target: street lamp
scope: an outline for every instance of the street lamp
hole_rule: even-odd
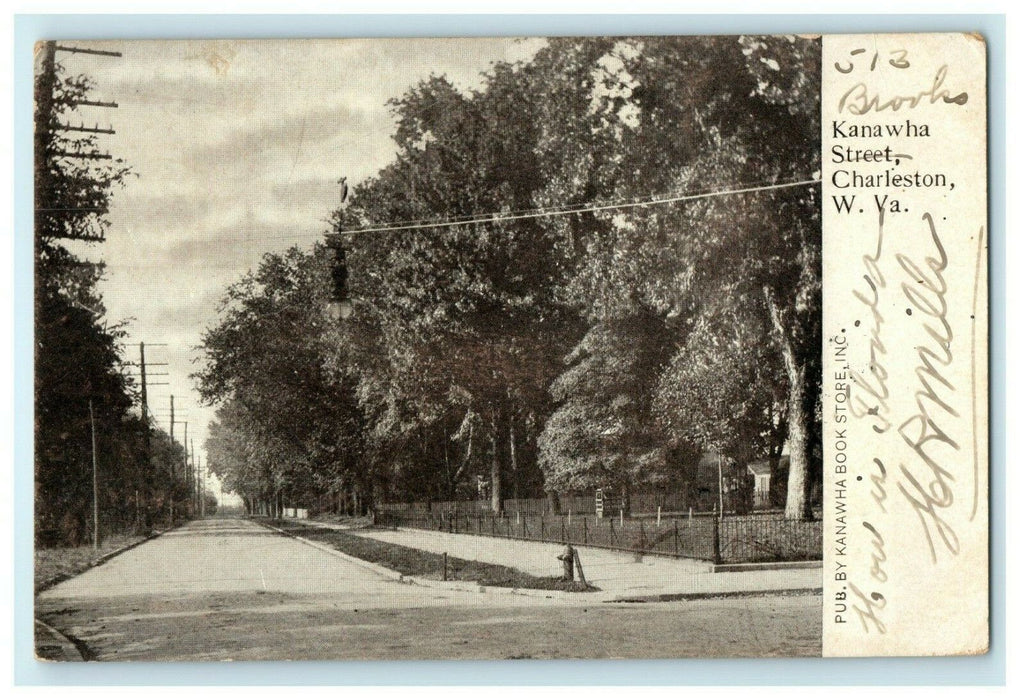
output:
[[[328,316],[332,321],[337,322],[350,318],[353,313],[353,305],[350,299],[345,299],[340,301],[330,300],[325,308]]]
[[[327,306],[326,311],[329,318],[336,322],[347,319],[353,315],[353,304],[348,294],[348,270],[346,264],[346,253],[341,234],[327,234],[326,239],[327,246],[331,249],[333,254],[331,276],[332,274],[332,293]]]

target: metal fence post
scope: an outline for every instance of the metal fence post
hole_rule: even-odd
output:
[[[588,518],[584,517],[582,521],[583,523],[583,542],[586,546],[588,543],[588,531],[587,522]]]
[[[676,518],[674,521],[674,554],[678,556],[679,550],[679,539],[678,522]]]
[[[610,527],[610,543],[612,547],[616,541],[616,538],[613,518],[611,517],[609,521]]]
[[[721,517],[720,519],[719,511],[715,518],[714,525],[713,550],[713,562],[716,566],[722,563],[721,556],[720,527]]]

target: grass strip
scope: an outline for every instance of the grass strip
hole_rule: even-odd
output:
[[[345,554],[386,567],[405,575],[443,581],[443,556],[435,553],[355,535],[341,530],[297,523],[293,521],[273,520],[271,524],[280,529],[325,544]],[[576,581],[570,582],[557,577],[537,577],[513,568],[449,556],[447,564],[447,579],[455,581],[471,581],[480,585],[510,588],[579,592],[599,591],[596,587]]]
[[[139,543],[149,538],[150,534],[142,535],[113,535],[103,541],[98,550],[94,550],[91,545],[76,547],[61,547],[45,549],[34,549],[34,591],[38,593],[54,585],[86,571],[102,561],[109,555],[125,547]]]

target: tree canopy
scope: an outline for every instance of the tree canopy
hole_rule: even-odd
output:
[[[99,151],[96,133],[65,130],[79,103],[88,98],[93,82],[85,75],[71,75],[45,50],[43,64],[35,79],[35,276],[35,515],[37,542],[42,546],[83,544],[92,532],[93,478],[92,434],[96,435],[99,526],[101,535],[125,531],[143,531],[177,512],[184,513],[191,499],[186,482],[185,449],[153,426],[138,408],[138,387],[126,374],[122,343],[126,336],[126,324],[109,321],[98,286],[105,268],[72,252],[66,240],[102,241],[109,224],[106,217],[115,192],[131,173],[120,159],[103,160],[75,157]]]
[[[264,489],[294,473],[313,493],[328,474],[348,474],[337,486],[362,492],[361,499],[427,500],[477,495],[484,481],[494,510],[502,510],[504,498],[600,487],[667,484],[682,479],[681,456],[713,450],[739,462],[791,453],[787,514],[809,518],[814,488],[820,330],[819,146],[819,43],[798,37],[553,38],[528,62],[494,64],[477,90],[464,90],[438,75],[413,86],[394,100],[396,158],[376,175],[357,185],[330,220],[347,252],[354,315],[341,325],[328,323],[316,313],[327,295],[328,257],[323,247],[266,257],[260,268],[229,290],[220,319],[204,338],[208,365],[198,376],[206,399],[223,404],[219,430],[281,452],[256,461],[274,466]],[[249,474],[237,446],[222,468]]]

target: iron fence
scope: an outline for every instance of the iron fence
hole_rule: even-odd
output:
[[[822,559],[822,521],[787,521],[780,512],[718,518],[712,515],[683,518],[652,519],[563,515],[499,514],[453,510],[447,513],[432,513],[421,511],[383,510],[378,515],[378,523],[387,527],[406,527],[446,532],[590,546],[647,554],[694,558],[719,563],[739,563],[772,561],[817,560]]]
[[[642,515],[655,516],[659,511],[666,514],[711,513],[720,506],[715,487],[711,489],[700,489],[633,492],[625,510],[625,515]],[[503,499],[502,512],[525,516],[557,516],[594,514],[596,510],[596,498],[594,494],[561,494],[558,500],[559,506],[555,512],[546,498]],[[487,499],[472,500],[386,503],[379,506],[381,511],[429,513],[435,515],[457,513],[475,516],[479,514],[488,515],[492,513],[491,502]],[[745,495],[725,491],[724,500],[725,512],[744,512],[780,508],[780,504],[774,504],[770,491],[757,489]],[[607,492],[604,503],[607,516],[617,516],[622,507],[619,495]]]

